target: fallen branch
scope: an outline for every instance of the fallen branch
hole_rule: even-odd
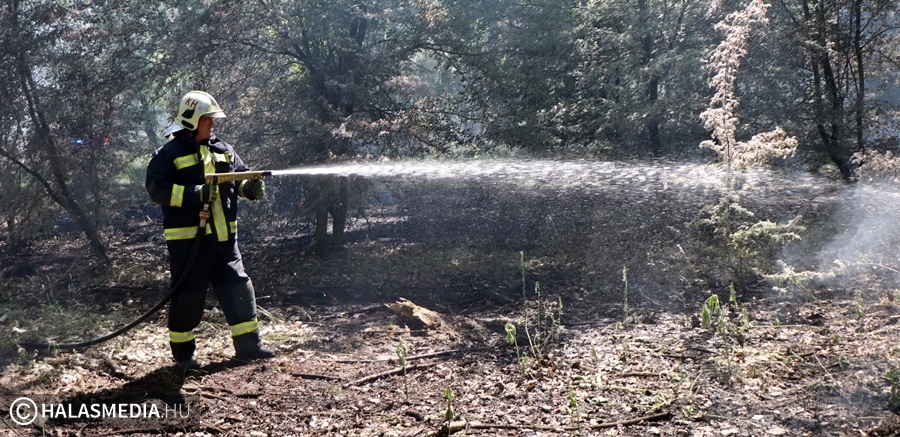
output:
[[[475,422],[468,422],[464,420],[450,422],[444,425],[439,434],[452,434],[467,429],[505,429],[549,431],[576,431],[584,429],[586,427],[574,426],[552,426],[528,424],[510,424]],[[588,426],[587,429],[593,430],[623,426],[628,426],[640,424],[646,422],[666,420],[670,419],[672,416],[670,412],[663,412],[629,419],[612,422],[606,422]]]
[[[291,376],[298,377],[304,379],[322,380],[335,381],[341,381],[342,378],[325,375],[304,373],[290,373]]]
[[[828,370],[822,363],[817,355],[813,355],[813,356],[816,360],[816,361],[834,385],[837,385],[837,382],[833,376]]]
[[[418,355],[414,355],[406,357],[407,362],[408,361],[419,359],[432,358],[466,352],[473,352],[494,349],[491,347],[479,347],[475,348],[454,349]],[[391,358],[367,359],[343,359],[321,360],[323,361],[339,363],[371,363],[395,361],[396,357],[389,357]]]
[[[343,388],[348,388],[354,386],[362,385],[376,380],[394,375],[404,373],[404,367],[398,367],[398,368],[376,374],[370,375],[347,383],[343,385]],[[406,367],[406,372],[434,366],[438,363],[427,363],[425,364],[421,364],[409,366]]]
[[[218,395],[204,391],[199,391],[194,393],[196,394],[206,398],[219,400],[225,402],[231,402],[231,400],[223,396]]]
[[[895,330],[900,329],[900,325],[896,324],[892,324],[875,330],[874,331],[861,333],[860,336],[866,336],[866,337],[875,335],[879,335],[887,333]]]
[[[591,424],[590,429],[596,429],[609,428],[621,426],[627,426],[639,424],[644,422],[661,421],[670,419],[672,416],[670,412],[666,411],[667,412],[658,413],[620,421],[612,422],[608,422],[592,425]]]
[[[611,376],[618,378],[637,377],[661,377],[663,374],[659,372],[626,372],[618,374],[612,374]]]
[[[627,387],[619,386],[610,385],[603,387],[608,390],[617,391],[629,392],[634,393],[646,393],[650,394],[657,393],[658,391],[645,388],[636,387]]]
[[[223,396],[212,393],[213,391],[227,393],[225,394],[239,398],[257,398],[261,396],[261,393],[249,392],[236,392],[224,387],[213,387],[198,385],[185,385],[181,388],[185,390],[193,390],[186,393],[199,395],[204,397],[226,401],[231,401],[231,400]]]

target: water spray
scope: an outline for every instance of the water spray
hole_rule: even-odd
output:
[[[271,170],[253,171],[205,174],[205,184],[215,185],[230,182],[248,180],[259,180],[265,177],[278,176],[294,176],[311,175],[342,174],[353,173],[350,166],[335,166],[333,167],[325,166],[319,167],[305,167],[293,169],[281,170]]]
[[[418,161],[360,162],[307,166],[291,169],[205,174],[204,182],[212,185],[247,180],[256,180],[279,176],[316,176],[329,175],[348,176],[353,175],[372,178],[385,177],[421,177],[431,179],[462,179],[480,181],[506,182],[518,187],[537,187],[594,192],[613,190],[618,193],[630,192],[642,195],[638,201],[646,200],[648,193],[662,192],[677,187],[690,191],[704,192],[719,185],[725,174],[717,167],[693,164],[669,163],[624,163],[593,161],[564,161],[517,159],[484,159],[461,161]],[[173,285],[160,302],[132,322],[103,336],[75,343],[62,343],[22,341],[18,343],[22,348],[34,350],[64,350],[79,349],[105,342],[130,330],[160,310],[181,286],[181,281]],[[789,175],[790,183],[771,184],[779,177],[770,172],[745,172],[745,182],[757,189],[790,186],[805,193],[820,191],[819,182],[810,176]],[[204,219],[202,210],[193,251],[198,252],[204,235],[205,222],[208,218],[208,208]],[[191,269],[196,257],[193,253],[187,268]]]

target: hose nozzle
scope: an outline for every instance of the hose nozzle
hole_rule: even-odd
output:
[[[273,171],[247,171],[245,172],[215,173],[205,175],[205,181],[207,184],[216,185],[228,182],[243,180],[257,180],[261,179],[265,176],[271,176]]]

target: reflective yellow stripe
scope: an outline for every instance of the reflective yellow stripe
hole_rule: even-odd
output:
[[[170,206],[175,207],[181,207],[183,202],[184,198],[185,187],[181,185],[173,185],[172,190],[170,202]]]
[[[229,235],[228,228],[221,200],[217,199],[213,206],[213,214],[212,214],[217,236],[217,240],[220,242],[228,241]]]
[[[174,159],[174,164],[177,170],[179,170],[195,165],[199,163],[197,156],[195,154],[191,154]]]
[[[229,222],[229,227],[230,233],[235,234],[237,234],[237,221],[231,221],[233,222]]]
[[[210,152],[208,147],[204,147],[200,146],[200,159],[202,160],[204,167],[204,172],[207,174],[215,173],[215,166],[212,160]]]
[[[198,226],[191,226],[193,227],[173,228],[168,228],[164,230],[165,237],[167,241],[189,239],[196,237]]]
[[[215,152],[210,151],[211,153],[213,162],[217,163],[218,162],[222,162],[233,163],[233,157],[230,153],[222,154]]]
[[[258,321],[255,319],[250,321],[237,324],[230,327],[232,337],[234,337],[245,334],[253,332],[259,329]]]
[[[190,239],[196,238],[197,230],[197,226],[191,226],[193,227],[173,228],[168,228],[164,229],[165,238],[168,241]],[[205,234],[211,234],[211,228],[207,225]]]
[[[170,342],[175,343],[183,343],[191,341],[195,339],[195,335],[194,335],[193,331],[183,332],[179,332],[169,331],[170,338]]]
[[[190,239],[196,237],[197,231],[197,226],[191,226],[193,227],[175,228],[168,228],[164,229],[164,233],[167,241],[175,240]],[[205,235],[210,235],[212,232],[210,225],[207,222],[205,229]]]
[[[212,223],[216,230],[216,239],[220,242],[228,241],[229,236],[228,227],[224,212],[222,196],[219,196],[211,206],[212,214]],[[205,174],[211,174],[216,172],[215,167],[215,162],[220,162],[227,161],[227,155],[221,154],[210,151],[208,147],[201,147],[200,152],[204,165]]]

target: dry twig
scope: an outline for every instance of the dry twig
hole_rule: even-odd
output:
[[[342,378],[325,375],[318,374],[302,373],[295,373],[293,372],[289,375],[296,377],[304,379],[324,380],[333,381],[341,381]]]
[[[404,373],[404,367],[399,367],[394,369],[376,374],[370,375],[347,383],[343,385],[343,388],[348,388],[352,386],[356,386],[361,385],[383,378],[394,375]],[[406,372],[434,366],[438,363],[427,363],[425,364],[419,364],[406,367]]]
[[[474,352],[494,349],[490,347],[479,347],[473,348],[453,349],[418,355],[412,355],[405,358],[408,361],[419,359],[432,358],[466,352]],[[339,363],[372,363],[394,361],[396,357],[389,357],[391,358],[367,359],[343,359],[321,360],[323,361]]]

